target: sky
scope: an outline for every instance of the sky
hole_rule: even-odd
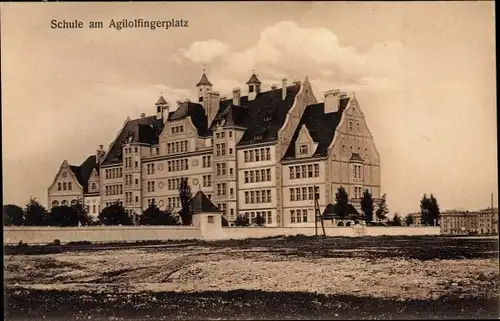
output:
[[[254,69],[266,89],[273,84],[281,85],[281,78],[303,81],[308,76],[318,101],[328,89],[355,92],[381,157],[381,184],[391,212],[407,213],[419,211],[419,202],[424,193],[435,195],[442,209],[477,209],[489,207],[491,192],[497,205],[496,77],[495,72],[494,2],[476,2],[270,2],[248,3],[203,2],[197,3],[0,3],[1,25],[2,134],[3,203],[23,205],[33,196],[46,205],[47,190],[63,161],[77,166],[101,144],[107,148],[119,131],[127,117],[136,118],[143,112],[150,116],[155,113],[154,105],[161,92],[173,107],[178,99],[195,98],[195,87],[204,67],[215,89],[228,98],[233,88],[243,87]],[[136,18],[147,20],[183,20],[189,22],[186,28],[155,29],[108,29],[109,21]],[[71,21],[78,19],[86,26],[82,29],[50,29],[52,19]],[[89,21],[104,21],[104,29],[91,29],[87,27]]]

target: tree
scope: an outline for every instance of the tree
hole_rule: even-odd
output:
[[[234,222],[235,226],[249,226],[249,219],[244,215],[238,215],[235,220]]]
[[[379,207],[376,212],[376,216],[379,222],[385,220],[386,218],[386,216],[389,212],[387,205],[386,198],[386,194],[383,194],[381,200],[379,204]]]
[[[77,219],[77,223],[80,225],[85,226],[92,225],[94,220],[93,219],[88,213],[88,212],[85,207],[79,199],[75,204],[71,205],[71,207],[74,211]]]
[[[99,220],[105,225],[133,225],[133,220],[131,216],[129,216],[119,201],[117,201],[109,206],[103,209],[99,215]]]
[[[265,220],[264,216],[263,216],[259,214],[257,214],[257,216],[252,220],[254,225],[260,226],[264,226],[265,222]]]
[[[191,225],[192,221],[192,213],[190,205],[190,203],[192,196],[191,190],[187,178],[181,178],[181,181],[179,187],[179,194],[180,202],[182,207],[180,213],[181,220],[183,225]]]
[[[412,217],[413,216],[407,215],[405,219],[406,226],[410,226],[414,224],[414,221]]]
[[[52,226],[68,227],[69,226],[78,226],[78,219],[76,211],[73,207],[63,206],[56,206],[51,209],[47,219],[47,223]]]
[[[165,211],[160,210],[157,206],[153,200],[149,206],[143,213],[143,214],[139,216],[137,221],[139,225],[179,225],[179,219],[173,215],[171,210]]]
[[[373,220],[374,202],[371,193],[369,193],[368,189],[365,189],[363,196],[361,200],[361,209],[364,213],[366,222],[372,222]]]
[[[10,204],[3,206],[3,210],[4,226],[22,226],[24,222],[24,219],[25,215],[24,210],[20,207],[16,205]]]
[[[27,205],[26,204],[24,225],[29,226],[42,226],[46,225],[48,216],[47,211],[42,205],[35,200],[36,199],[31,198]]]
[[[348,206],[348,195],[345,189],[341,186],[338,190],[336,194],[335,214],[340,218],[343,219],[347,215],[349,207]]]
[[[395,213],[395,214],[392,220],[391,225],[396,226],[402,226],[402,222],[400,217],[398,213]]]
[[[439,204],[438,206],[437,200],[432,193],[428,199],[425,193],[421,201],[420,200],[421,215],[422,219],[422,223],[427,226],[436,224],[439,222],[440,214]]]
[[[229,222],[227,220],[223,215],[221,218],[221,224],[223,227],[227,227],[229,226]]]

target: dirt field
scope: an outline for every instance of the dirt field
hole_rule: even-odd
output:
[[[294,237],[241,241],[196,242],[186,246],[172,247],[119,248],[107,250],[94,250],[90,248],[58,248],[56,254],[20,255],[6,255],[4,261],[4,272],[7,293],[6,312],[9,318],[19,319],[23,317],[73,319],[86,317],[94,319],[114,317],[129,319],[139,318],[168,319],[202,318],[206,319],[339,318],[423,318],[444,317],[457,318],[498,317],[498,239],[425,237],[328,238]]]

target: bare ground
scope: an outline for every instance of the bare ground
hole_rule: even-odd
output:
[[[83,249],[74,252],[67,248],[56,254],[32,255],[7,255],[4,260],[4,274],[8,297],[6,304],[9,317],[35,316],[50,317],[74,318],[85,315],[94,318],[119,314],[123,317],[134,318],[141,317],[162,318],[161,311],[170,319],[202,318],[263,319],[292,317],[303,318],[373,318],[412,317],[429,318],[446,315],[457,317],[498,316],[498,239],[458,239],[433,237],[329,238],[294,237],[240,241],[200,242],[183,247],[99,250]],[[73,306],[60,309],[68,304]]]

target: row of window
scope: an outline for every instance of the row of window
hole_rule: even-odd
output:
[[[100,212],[100,205],[92,205],[92,212],[90,212],[90,206],[88,205],[86,205],[85,208],[87,212],[88,213],[95,214],[99,214]]]
[[[155,170],[154,164],[148,164],[146,165],[147,169],[147,174],[154,174]]]
[[[115,202],[105,202],[105,206],[107,207],[111,206],[115,204]],[[117,202],[121,205],[122,205],[124,204],[120,201]]]
[[[216,133],[216,138],[219,139],[219,138],[221,139],[225,138],[225,132],[219,132],[221,133]],[[229,131],[228,133],[228,137],[231,138],[232,138],[232,131]]]
[[[132,168],[132,157],[126,157],[125,160],[125,168]],[[139,163],[140,162],[136,161],[134,163],[134,168],[138,168],[139,167]]]
[[[182,125],[178,125],[180,126],[172,126],[171,129],[171,133],[174,134],[180,133],[184,132],[184,126]]]
[[[353,129],[353,122],[351,121],[349,121],[349,130],[352,131]],[[358,122],[356,123],[357,129],[358,133],[360,130],[360,123]]]
[[[245,203],[247,204],[260,203],[270,203],[271,201],[271,189],[267,190],[245,191]]]
[[[299,155],[303,156],[308,154],[308,145],[306,144],[304,144],[299,146]]]
[[[132,174],[126,174],[125,177],[125,186],[132,186]],[[136,178],[135,181],[135,186],[137,187],[139,184],[139,179]]]
[[[132,203],[132,198],[133,200],[132,193],[133,192],[125,192],[125,203],[128,204]],[[137,196],[136,195],[135,200],[136,203],[139,202],[139,196]]]
[[[307,164],[309,165],[304,165],[290,166],[289,169],[289,178],[292,179],[310,178],[314,178],[319,177],[319,164]]]
[[[154,192],[155,190],[155,181],[148,181],[147,184],[147,191],[150,192]]]
[[[179,160],[175,160],[169,161],[167,162],[168,166],[168,171],[171,172],[187,170],[189,169],[188,160],[189,159],[181,159]]]
[[[361,180],[361,165],[354,165],[354,167],[353,176],[354,180]]]
[[[227,195],[226,189],[227,191],[226,184],[227,183],[219,183],[221,184],[216,184],[217,192],[216,196],[223,196]]]
[[[211,167],[211,156],[203,156],[202,159],[202,166],[203,168],[207,168]]]
[[[132,153],[132,148],[125,148],[124,151],[125,154],[128,154]],[[134,153],[137,153],[138,152],[138,148],[136,147],[134,147]]]
[[[167,143],[167,153],[170,154],[179,153],[188,152],[188,141],[186,140],[184,141],[179,141],[175,142]]]
[[[220,163],[216,164],[216,174],[217,176],[221,175],[225,175],[226,173],[226,163]],[[233,175],[233,168],[230,168],[229,170],[229,174],[232,175]]]
[[[168,208],[179,208],[180,206],[180,198],[178,197],[168,197],[167,200],[167,204]]]
[[[176,178],[172,179],[168,179],[167,182],[168,190],[177,190],[179,187],[182,180],[181,178]]]
[[[262,182],[271,181],[271,170],[272,169],[269,168],[265,169],[261,169],[245,171],[244,174],[244,182],[247,183]]]
[[[250,162],[254,162],[271,160],[271,156],[270,149],[269,147],[265,148],[261,148],[252,150],[244,151],[244,161],[245,163]]]
[[[64,191],[68,190],[71,191],[72,189],[72,182],[68,182],[67,184],[66,182],[60,183],[59,181],[58,186],[58,191]]]
[[[211,181],[211,175],[203,175],[203,187],[210,187],[212,186]]]
[[[121,178],[122,176],[122,168],[111,168],[105,170],[105,177],[106,179],[110,179]]]
[[[55,200],[51,203],[52,207],[56,207],[61,205],[62,206],[68,206],[68,202],[67,200],[63,200],[59,205],[59,201]],[[71,205],[75,205],[77,202],[78,201],[74,199],[71,201]]]
[[[105,194],[106,196],[111,195],[120,195],[123,193],[123,189],[121,184],[116,184],[118,185],[111,185],[105,186]]]
[[[297,209],[295,210],[290,210],[290,223],[304,223],[308,222],[308,213],[307,209]]]
[[[272,215],[271,211],[255,211],[257,212],[251,211],[253,212],[244,212],[245,217],[248,219],[249,219],[250,223],[259,215],[264,218],[264,223],[267,224],[272,224]]]
[[[317,186],[313,187],[311,186],[307,187],[289,188],[290,194],[290,201],[314,200],[315,193],[318,199],[320,198],[319,191],[319,187]]]
[[[362,198],[362,196],[363,192],[362,187],[358,186],[355,186],[354,189],[355,189],[354,192],[355,193],[354,198]]]
[[[222,156],[226,155],[226,144],[224,143],[219,143],[221,144],[216,144],[216,155],[218,156]],[[229,148],[229,154],[232,155],[233,153],[233,149],[231,148]]]

